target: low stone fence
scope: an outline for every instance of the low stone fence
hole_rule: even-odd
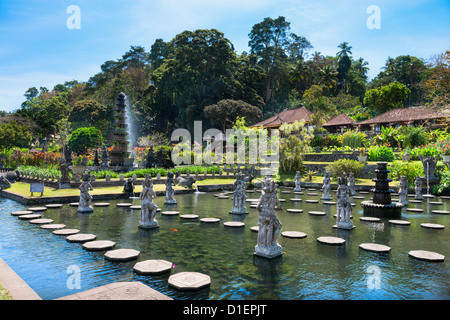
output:
[[[312,162],[334,162],[341,159],[345,159],[358,160],[358,157],[359,153],[317,153],[315,154],[305,154],[303,157],[303,161]]]
[[[377,165],[368,165],[366,164],[363,168],[360,178],[369,179],[373,178],[374,176],[374,170],[377,169]],[[323,175],[328,164],[304,164],[308,171],[309,170],[318,172],[314,175]]]

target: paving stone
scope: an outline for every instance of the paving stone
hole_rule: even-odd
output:
[[[178,290],[183,291],[192,291],[199,290],[206,287],[210,286],[211,280],[209,276],[201,273],[195,272],[181,272],[170,276],[168,280],[168,284]]]
[[[140,210],[141,209],[141,205],[133,205],[129,207],[131,210]]]
[[[183,214],[185,215],[180,215],[181,220],[182,219],[189,220],[197,220],[199,216],[195,214]]]
[[[381,220],[380,218],[372,217],[360,217],[361,222],[362,221],[369,222],[380,222]]]
[[[365,197],[363,196],[352,196],[353,199],[365,199]]]
[[[435,201],[430,201],[429,204],[432,205],[443,205],[443,202]]]
[[[254,226],[250,227],[250,230],[253,232],[259,232],[259,226]]]
[[[423,201],[422,200],[412,199],[411,200],[407,200],[411,203],[416,203],[421,204]]]
[[[156,275],[164,273],[170,272],[173,266],[172,262],[171,262],[164,260],[147,260],[136,263],[132,269],[137,273],[143,275]]]
[[[72,202],[68,204],[70,205],[68,206],[74,207],[78,207],[79,206],[79,202]]]
[[[317,241],[320,243],[330,245],[341,245],[345,243],[345,240],[341,238],[329,236],[325,236],[317,238]]]
[[[25,215],[19,215],[18,218],[24,220],[30,220],[40,218],[43,216],[40,214],[27,214]]]
[[[294,231],[285,231],[280,234],[284,237],[291,238],[303,238],[307,237],[307,234],[302,232]]]
[[[104,202],[101,202],[97,203],[93,203],[93,206],[96,207],[106,207],[110,205],[110,203]]]
[[[117,202],[116,207],[130,207],[134,204],[130,203],[118,203]]]
[[[326,205],[336,205],[336,202],[332,201],[323,201],[322,203]]]
[[[229,227],[244,227],[245,225],[245,223],[243,222],[233,221],[229,221],[224,223],[224,226]]]
[[[83,249],[87,250],[88,251],[99,251],[108,250],[114,247],[115,246],[115,242],[107,240],[97,240],[95,241],[90,241],[86,242],[82,245]]]
[[[29,221],[32,224],[48,224],[53,222],[55,220],[51,219],[40,218],[38,219],[33,219]]]
[[[47,208],[45,207],[31,207],[26,209],[29,211],[36,212],[42,212],[47,210]]]
[[[294,213],[301,213],[304,211],[301,209],[288,209],[285,211],[289,212]]]
[[[383,252],[388,252],[392,249],[388,246],[379,244],[371,243],[362,243],[364,244],[360,244],[359,247],[364,250],[369,251],[382,253]]]
[[[177,211],[162,211],[161,214],[163,215],[172,216],[177,215],[180,213]]]
[[[302,195],[305,193],[301,191],[294,191],[293,193],[296,195]]]
[[[291,198],[290,201],[295,202],[300,202],[303,200],[299,198]]]
[[[204,223],[215,223],[220,222],[220,218],[201,218],[200,221]]]
[[[45,207],[49,209],[55,209],[63,207],[63,204],[46,204]]]
[[[406,211],[411,212],[421,212],[425,211],[423,209],[415,208],[407,208]]]
[[[77,243],[81,243],[89,241],[92,241],[96,239],[96,235],[92,234],[81,234],[77,233],[77,234],[70,235],[66,237],[66,240],[69,242]]]
[[[402,220],[389,220],[389,223],[397,225],[410,225],[411,223],[410,221]]]
[[[62,229],[66,227],[66,225],[64,224],[46,224],[39,226],[43,229]]]
[[[425,194],[421,196],[424,198],[435,198],[435,196],[430,194]]]
[[[291,191],[281,191],[282,194],[291,194]]]
[[[112,261],[120,261],[120,262],[132,260],[137,259],[140,253],[140,251],[133,249],[117,249],[115,250],[111,250],[106,252],[105,254],[105,258]]]
[[[58,235],[60,235],[67,236],[76,234],[80,232],[80,230],[76,229],[61,229],[53,231],[53,234]]]
[[[305,199],[305,202],[310,203],[317,203],[320,201],[316,200],[307,199],[306,201]]]
[[[310,192],[306,194],[309,196],[316,196],[319,194],[317,193],[312,193]]]
[[[19,211],[11,212],[11,215],[16,216],[26,215],[33,214],[33,212],[31,211],[25,210],[21,210],[23,211]]]
[[[435,229],[444,229],[445,227],[446,226],[439,224],[427,223],[423,223],[422,222],[421,227]]]
[[[444,261],[445,257],[444,255],[434,252],[422,250],[413,250],[408,253],[409,257],[410,256],[417,259],[427,261],[433,262],[437,262]]]
[[[321,211],[309,211],[308,214],[316,216],[321,216],[326,215],[326,213]]]
[[[435,214],[441,214],[446,215],[450,214],[450,211],[440,210],[432,210],[432,213]]]
[[[216,198],[220,199],[229,199],[230,197],[225,195],[221,195]]]

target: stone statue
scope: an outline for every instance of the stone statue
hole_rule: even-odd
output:
[[[61,178],[59,184],[59,188],[62,189],[69,189],[70,187],[69,167],[69,166],[64,158],[60,158],[59,161],[59,167],[61,174]]]
[[[88,172],[89,173],[84,173],[82,178],[82,182],[79,188],[80,190],[80,194],[79,205],[77,211],[77,212],[84,213],[93,212],[93,208],[90,205],[92,200],[92,196],[88,192],[94,189],[90,183],[90,173]]]
[[[423,199],[422,190],[422,181],[418,174],[415,180],[415,199],[417,200],[421,200]]]
[[[3,190],[11,187],[11,183],[6,177],[2,176],[0,176],[0,190]]]
[[[436,177],[435,176],[436,167],[437,163],[440,158],[440,154],[439,154],[435,157],[424,157],[421,155],[419,155],[421,162],[422,162],[425,174],[425,177],[432,178]]]
[[[246,214],[247,212],[245,205],[245,202],[247,198],[244,191],[245,187],[245,183],[244,178],[241,172],[237,175],[237,176],[236,180],[234,184],[235,189],[233,195],[233,207],[231,212],[229,213],[236,214]]]
[[[399,184],[399,191],[398,189],[399,197],[399,202],[403,204],[404,205],[408,205],[408,181],[406,176],[401,176],[401,178]]]
[[[126,193],[132,194],[134,193],[134,189],[135,187],[133,182],[134,182],[133,178],[129,177],[125,183],[124,185],[123,192]]]
[[[350,194],[351,196],[355,196],[356,195],[355,188],[355,180],[354,173],[352,172],[350,172],[348,180],[348,185],[350,190]]]
[[[156,165],[155,157],[154,155],[153,146],[151,146],[148,152],[147,156],[147,160],[146,167],[149,168],[154,168]]]
[[[99,160],[98,154],[98,150],[96,148],[94,158],[94,166],[98,166],[100,165]]]
[[[259,215],[257,244],[255,247],[255,255],[267,258],[274,258],[279,256],[282,254],[281,247],[277,242],[278,237],[282,226],[282,224],[275,215],[275,207],[277,206],[281,207],[280,202],[277,196],[277,188],[275,182],[272,178],[266,178],[263,183],[262,194],[257,205],[257,210],[259,211]]]
[[[343,172],[342,177],[338,178],[337,199],[337,223],[334,227],[341,229],[347,229],[349,230],[354,228],[353,224],[350,217],[351,217],[352,209],[351,203],[349,199],[350,195],[350,190],[348,184],[347,178]]]
[[[326,200],[331,200],[332,198],[331,193],[330,195],[331,189],[331,180],[329,172],[325,170],[323,180],[323,188],[322,186],[323,191],[323,195],[321,198],[321,199]]]
[[[158,207],[154,202],[153,204],[153,198],[157,196],[153,188],[153,182],[151,176],[148,174],[146,174],[143,184],[143,188],[142,192],[140,196],[141,202],[141,219],[139,225],[140,228],[148,229],[157,228],[159,227],[159,223],[155,218]]]
[[[102,147],[102,154],[101,158],[102,162],[101,161],[101,166],[106,167],[104,166],[108,166],[108,150],[106,146],[106,145],[103,144]]]
[[[181,175],[179,171],[177,171],[176,174],[174,181],[175,183],[180,185],[186,188],[192,189],[192,184],[196,182],[196,179],[192,177],[189,176],[186,178],[181,177]]]
[[[71,148],[67,145],[65,145],[64,148],[64,157],[66,162],[68,166],[71,166],[72,164],[72,152]]]
[[[295,187],[293,191],[296,192],[300,192],[301,190],[301,175],[299,171],[296,172],[295,181]]]
[[[174,194],[174,190],[173,187],[174,183],[173,174],[172,172],[168,172],[167,174],[167,178],[165,183],[166,187],[165,194],[165,204],[175,204],[177,203],[175,199],[173,198]]]

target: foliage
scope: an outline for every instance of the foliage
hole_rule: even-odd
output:
[[[392,148],[390,148],[384,145],[380,146],[373,146],[369,148],[368,155],[368,160],[371,161],[385,161],[390,162],[394,160],[395,156],[392,150]]]
[[[359,148],[366,145],[367,141],[366,137],[368,136],[363,132],[355,130],[349,130],[342,135],[342,146],[348,146],[353,149]]]
[[[447,166],[443,171],[440,172],[440,182],[437,191],[438,194],[442,193],[445,190],[450,190],[450,170]]]
[[[11,153],[8,153],[5,160],[7,166],[13,168],[20,166],[34,166],[43,168],[48,167],[58,166],[59,162],[60,154],[52,152],[42,152],[32,153],[27,150],[14,149]]]
[[[14,121],[0,125],[0,145],[2,149],[9,149],[13,147],[26,147],[30,146],[32,136],[27,127],[21,125]]]
[[[405,85],[397,82],[392,82],[387,85],[382,87],[369,90],[365,93],[364,104],[374,111],[378,114],[388,111],[394,108],[398,108],[403,106],[403,102],[408,98],[410,91]]]
[[[424,157],[436,157],[440,152],[440,146],[437,144],[429,144],[425,145],[421,145],[415,148],[409,149],[411,148],[406,148],[403,153],[407,152],[411,155],[411,160],[420,160],[420,154]]]
[[[399,134],[403,135],[403,147],[407,147],[412,148],[422,145],[424,145],[429,142],[429,137],[425,128],[421,126],[415,127],[408,127],[404,126],[399,129]]]
[[[280,172],[286,173],[299,171],[302,166],[302,155],[310,149],[309,144],[312,136],[306,129],[304,120],[300,121],[301,122],[296,121],[290,124],[285,123],[280,126],[280,139],[279,156]]]
[[[394,161],[388,165],[387,168],[389,171],[390,169],[389,178],[399,181],[402,176],[407,176],[408,183],[411,187],[413,185],[417,175],[424,177],[424,171],[423,166],[421,162],[414,161],[410,162],[400,161]]]
[[[103,139],[101,132],[97,128],[93,127],[86,128],[85,126],[74,131],[70,136],[68,140],[68,144],[72,151],[79,154],[85,154],[89,148],[96,148],[102,143]]]
[[[347,178],[352,171],[355,177],[356,178],[360,178],[364,167],[364,164],[358,161],[350,159],[340,159],[328,165],[326,168],[332,178],[337,180],[338,176],[339,178],[343,172],[345,172],[347,176]]]
[[[205,118],[209,119],[215,124],[220,124],[220,128],[224,131],[228,128],[231,128],[235,123],[237,117],[245,117],[245,119],[251,123],[253,123],[260,119],[262,115],[262,111],[257,107],[251,105],[245,102],[240,100],[225,99],[221,100],[215,104],[204,107]]]

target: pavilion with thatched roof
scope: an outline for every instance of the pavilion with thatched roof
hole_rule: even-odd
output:
[[[252,127],[259,127],[261,126],[265,128],[270,128],[270,129],[274,128],[276,129],[280,127],[284,123],[294,123],[295,121],[299,121],[304,120],[307,126],[311,121],[312,112],[311,112],[304,107],[293,109],[287,109],[271,117],[256,124],[252,125]]]
[[[322,126],[330,133],[336,133],[340,131],[342,132],[346,129],[350,129],[356,126],[356,121],[344,114],[342,113],[337,116],[331,119]]]

